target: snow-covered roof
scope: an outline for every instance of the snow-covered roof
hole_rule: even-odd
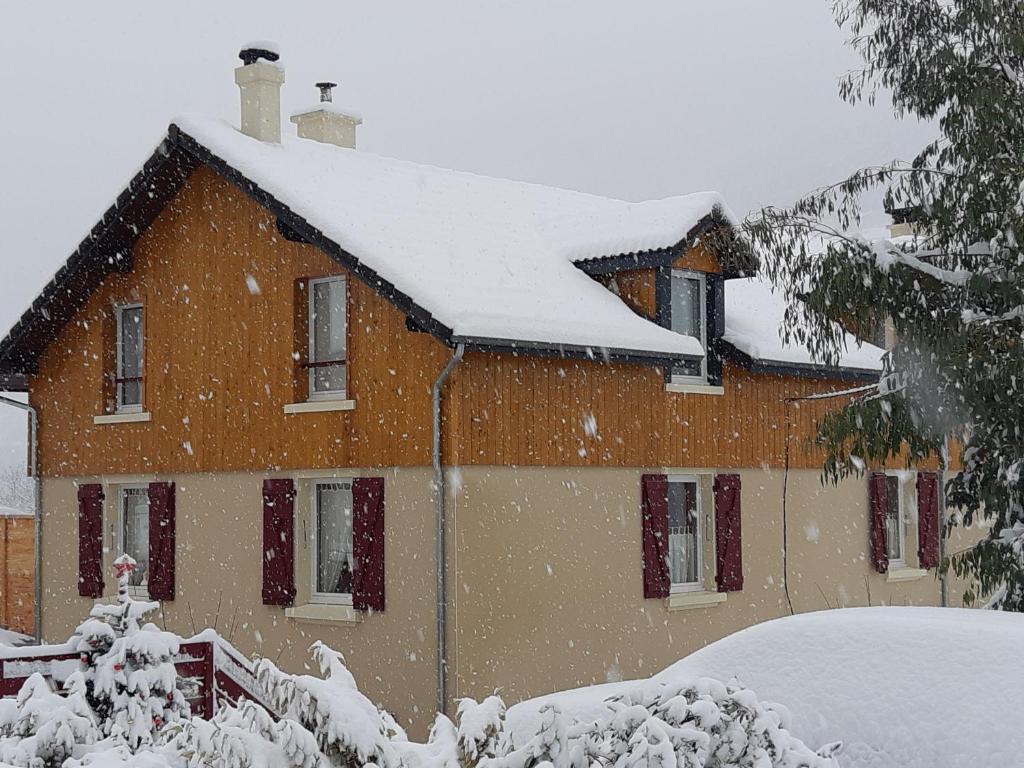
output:
[[[733,224],[735,220],[718,194],[709,192],[638,203],[422,165],[287,136],[279,146],[250,139],[225,122],[189,114],[174,121],[181,131],[296,213],[451,330],[453,339],[513,346],[543,345],[589,349],[599,358],[606,349],[651,356],[701,356],[698,340],[671,332],[637,315],[617,297],[574,265],[576,261],[674,247],[712,213]]]
[[[783,342],[786,302],[782,294],[764,279],[755,277],[727,280],[725,290],[725,325],[724,340],[755,361],[783,366],[806,367],[823,367],[805,346],[793,342],[788,344]],[[838,362],[838,368],[870,372],[881,372],[884,349],[862,341],[848,333],[845,334],[846,346]]]

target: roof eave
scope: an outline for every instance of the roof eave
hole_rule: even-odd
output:
[[[702,359],[703,355],[690,355],[678,353],[609,347],[533,342],[519,342],[506,339],[485,338],[465,336],[452,336],[451,344],[464,344],[467,351],[530,356],[588,360],[597,362],[639,364],[651,366],[660,366],[673,365],[682,362],[696,362]]]
[[[783,376],[793,376],[807,379],[822,380],[875,382],[879,380],[881,372],[877,370],[845,366],[831,366],[823,364],[811,363],[804,364],[755,358],[741,351],[728,342],[722,340],[720,344],[723,352],[728,358],[745,369],[755,373]]]

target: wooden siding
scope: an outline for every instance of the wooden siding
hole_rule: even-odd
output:
[[[2,516],[0,520],[0,626],[31,635],[34,630],[34,519],[30,516]]]
[[[785,403],[786,399],[848,388],[851,384],[755,374],[728,363],[724,371],[724,395],[667,393],[660,369],[490,355],[469,355],[453,378],[450,395],[452,425],[448,460],[455,464],[752,468],[784,465],[787,436],[790,444],[790,463],[793,468],[821,467],[822,456],[810,446],[816,420],[826,409],[837,407],[845,399]]]
[[[40,409],[41,467],[45,476],[70,476],[272,469],[429,465],[431,438],[430,387],[451,353],[430,335],[407,330],[404,315],[355,277],[349,275],[349,397],[357,402],[353,411],[285,415],[282,406],[295,401],[303,388],[295,377],[296,279],[345,273],[314,247],[288,242],[277,231],[273,218],[242,192],[202,167],[135,246],[132,271],[109,277],[45,353],[31,387],[31,401]],[[470,353],[450,381],[446,402],[446,461],[461,464],[756,467],[783,464],[785,439],[784,398],[843,388],[849,384],[752,374],[734,366],[725,367],[725,396],[666,393],[660,370],[642,366]],[[104,413],[104,371],[109,368],[108,316],[114,303],[141,299],[145,308],[145,389],[151,422],[97,426],[92,419]],[[813,431],[813,412],[837,405],[830,401],[809,407],[792,406],[792,466],[813,466],[817,459],[802,450]],[[639,271],[621,276],[638,305],[653,304],[653,282]],[[678,265],[715,270],[710,255],[697,246]],[[587,435],[584,423],[596,420],[596,435]]]
[[[132,272],[110,276],[42,357],[40,373],[32,380],[31,399],[40,410],[41,465],[44,476],[339,466],[429,465],[431,440],[430,387],[450,353],[427,334],[407,332],[404,316],[358,279],[349,278],[348,396],[357,402],[353,411],[286,415],[282,407],[296,399],[293,298],[296,279],[344,272],[316,248],[283,240],[272,217],[241,192],[206,169],[200,169],[136,245]],[[92,418],[103,413],[103,320],[114,303],[129,299],[144,301],[146,394],[150,423],[95,425]],[[250,275],[259,290],[249,290]]]

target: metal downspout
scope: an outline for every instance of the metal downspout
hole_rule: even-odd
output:
[[[446,529],[445,488],[442,461],[442,415],[441,411],[443,386],[463,357],[465,350],[465,345],[459,342],[452,357],[433,385],[432,392],[433,426],[432,462],[434,474],[434,488],[436,496],[436,569],[437,663],[437,700],[436,709],[438,713],[444,713],[446,700],[447,651],[446,646]]]
[[[41,643],[42,555],[41,544],[42,527],[41,522],[41,501],[42,483],[38,470],[38,417],[36,409],[25,403],[2,396],[0,396],[0,403],[14,407],[27,412],[29,417],[29,470],[34,482],[34,630],[36,642]]]

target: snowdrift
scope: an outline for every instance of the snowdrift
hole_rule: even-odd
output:
[[[766,622],[731,635],[681,660],[651,679],[657,683],[674,683],[706,677],[731,680],[757,691],[762,700],[779,703],[792,715],[788,724],[793,735],[813,747],[839,739],[845,744],[837,763],[848,768],[949,768],[1024,765],[1024,732],[1019,725],[1019,713],[1024,710],[1024,669],[1014,661],[1024,643],[1024,615],[951,608],[878,607],[823,611]],[[540,707],[555,702],[567,713],[584,720],[601,707],[601,701],[637,683],[617,683],[561,693],[524,702],[508,710],[509,727],[518,732],[530,732]]]

